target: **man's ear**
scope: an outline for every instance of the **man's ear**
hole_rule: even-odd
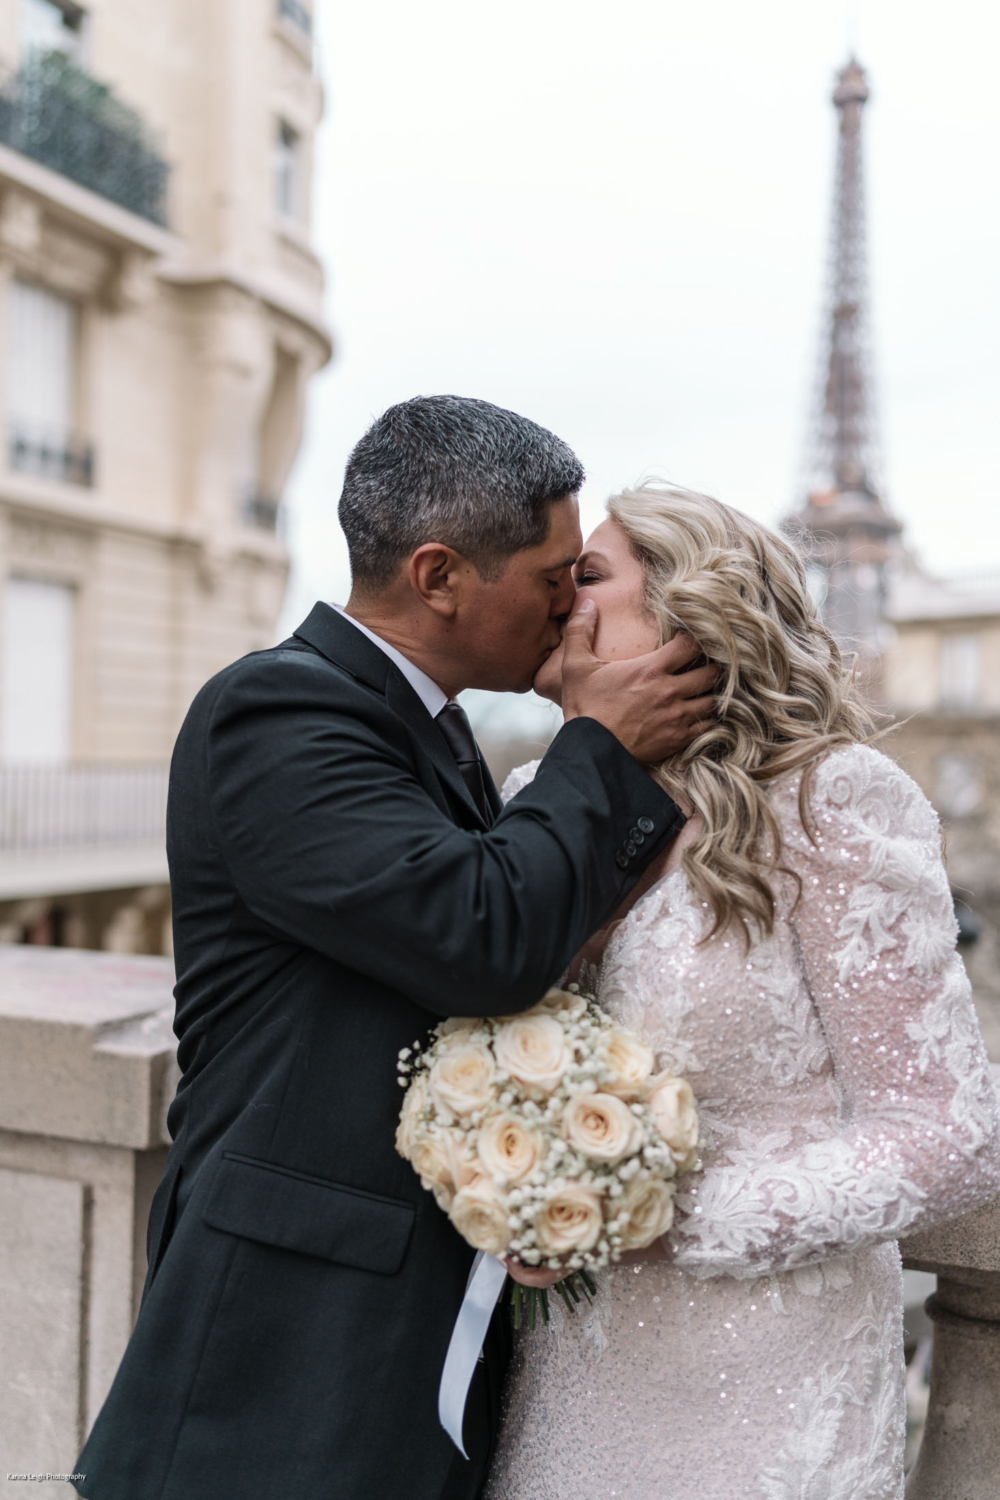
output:
[[[453,618],[457,611],[464,577],[471,565],[455,550],[443,544],[430,542],[424,544],[413,553],[408,563],[408,576],[411,588],[421,602],[443,618]]]

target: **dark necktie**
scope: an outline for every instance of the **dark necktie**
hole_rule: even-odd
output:
[[[435,721],[439,727],[457,764],[460,773],[476,805],[489,827],[494,821],[492,810],[487,798],[479,755],[470,722],[463,708],[456,701],[449,701],[436,716]]]

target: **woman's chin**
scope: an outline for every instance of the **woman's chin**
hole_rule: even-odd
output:
[[[557,650],[544,662],[537,672],[533,681],[533,689],[536,695],[561,706],[562,675],[561,670],[561,651]]]

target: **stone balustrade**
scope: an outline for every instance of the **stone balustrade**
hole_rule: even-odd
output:
[[[164,1120],[177,1078],[172,1030],[172,966],[167,959],[0,945],[0,1481],[9,1473],[68,1474],[112,1381],[136,1315],[145,1273],[145,1227],[151,1198],[162,1171],[168,1142]],[[907,1500],[996,1500],[1000,1493],[1000,1198],[981,1210],[902,1244],[905,1265],[938,1273],[937,1290],[927,1307],[935,1325],[930,1404],[922,1448],[907,1489]],[[66,1483],[44,1480],[31,1485],[32,1500],[67,1500]]]
[[[0,945],[0,1481],[9,1473],[70,1474],[85,1436],[107,1393],[135,1319],[145,1273],[145,1227],[151,1198],[163,1169],[168,1141],[164,1119],[177,1079],[171,1023],[173,974],[171,960]],[[32,1500],[64,1500],[72,1492],[64,1482],[40,1481],[25,1487]]]
[[[929,1405],[920,1450],[906,1487],[906,1500],[996,1500],[1000,1495],[1000,1201],[999,1197],[978,1210],[900,1243],[905,1267],[937,1274],[937,1289],[925,1305],[934,1326]],[[1000,1068],[994,1067],[994,1077],[1000,1090]]]

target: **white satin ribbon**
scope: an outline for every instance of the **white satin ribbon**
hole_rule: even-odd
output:
[[[464,1458],[468,1458],[463,1445],[463,1421],[469,1388],[494,1308],[502,1290],[507,1274],[505,1265],[497,1258],[479,1251],[472,1266],[465,1294],[453,1331],[443,1367],[439,1391],[438,1411],[440,1423]]]

